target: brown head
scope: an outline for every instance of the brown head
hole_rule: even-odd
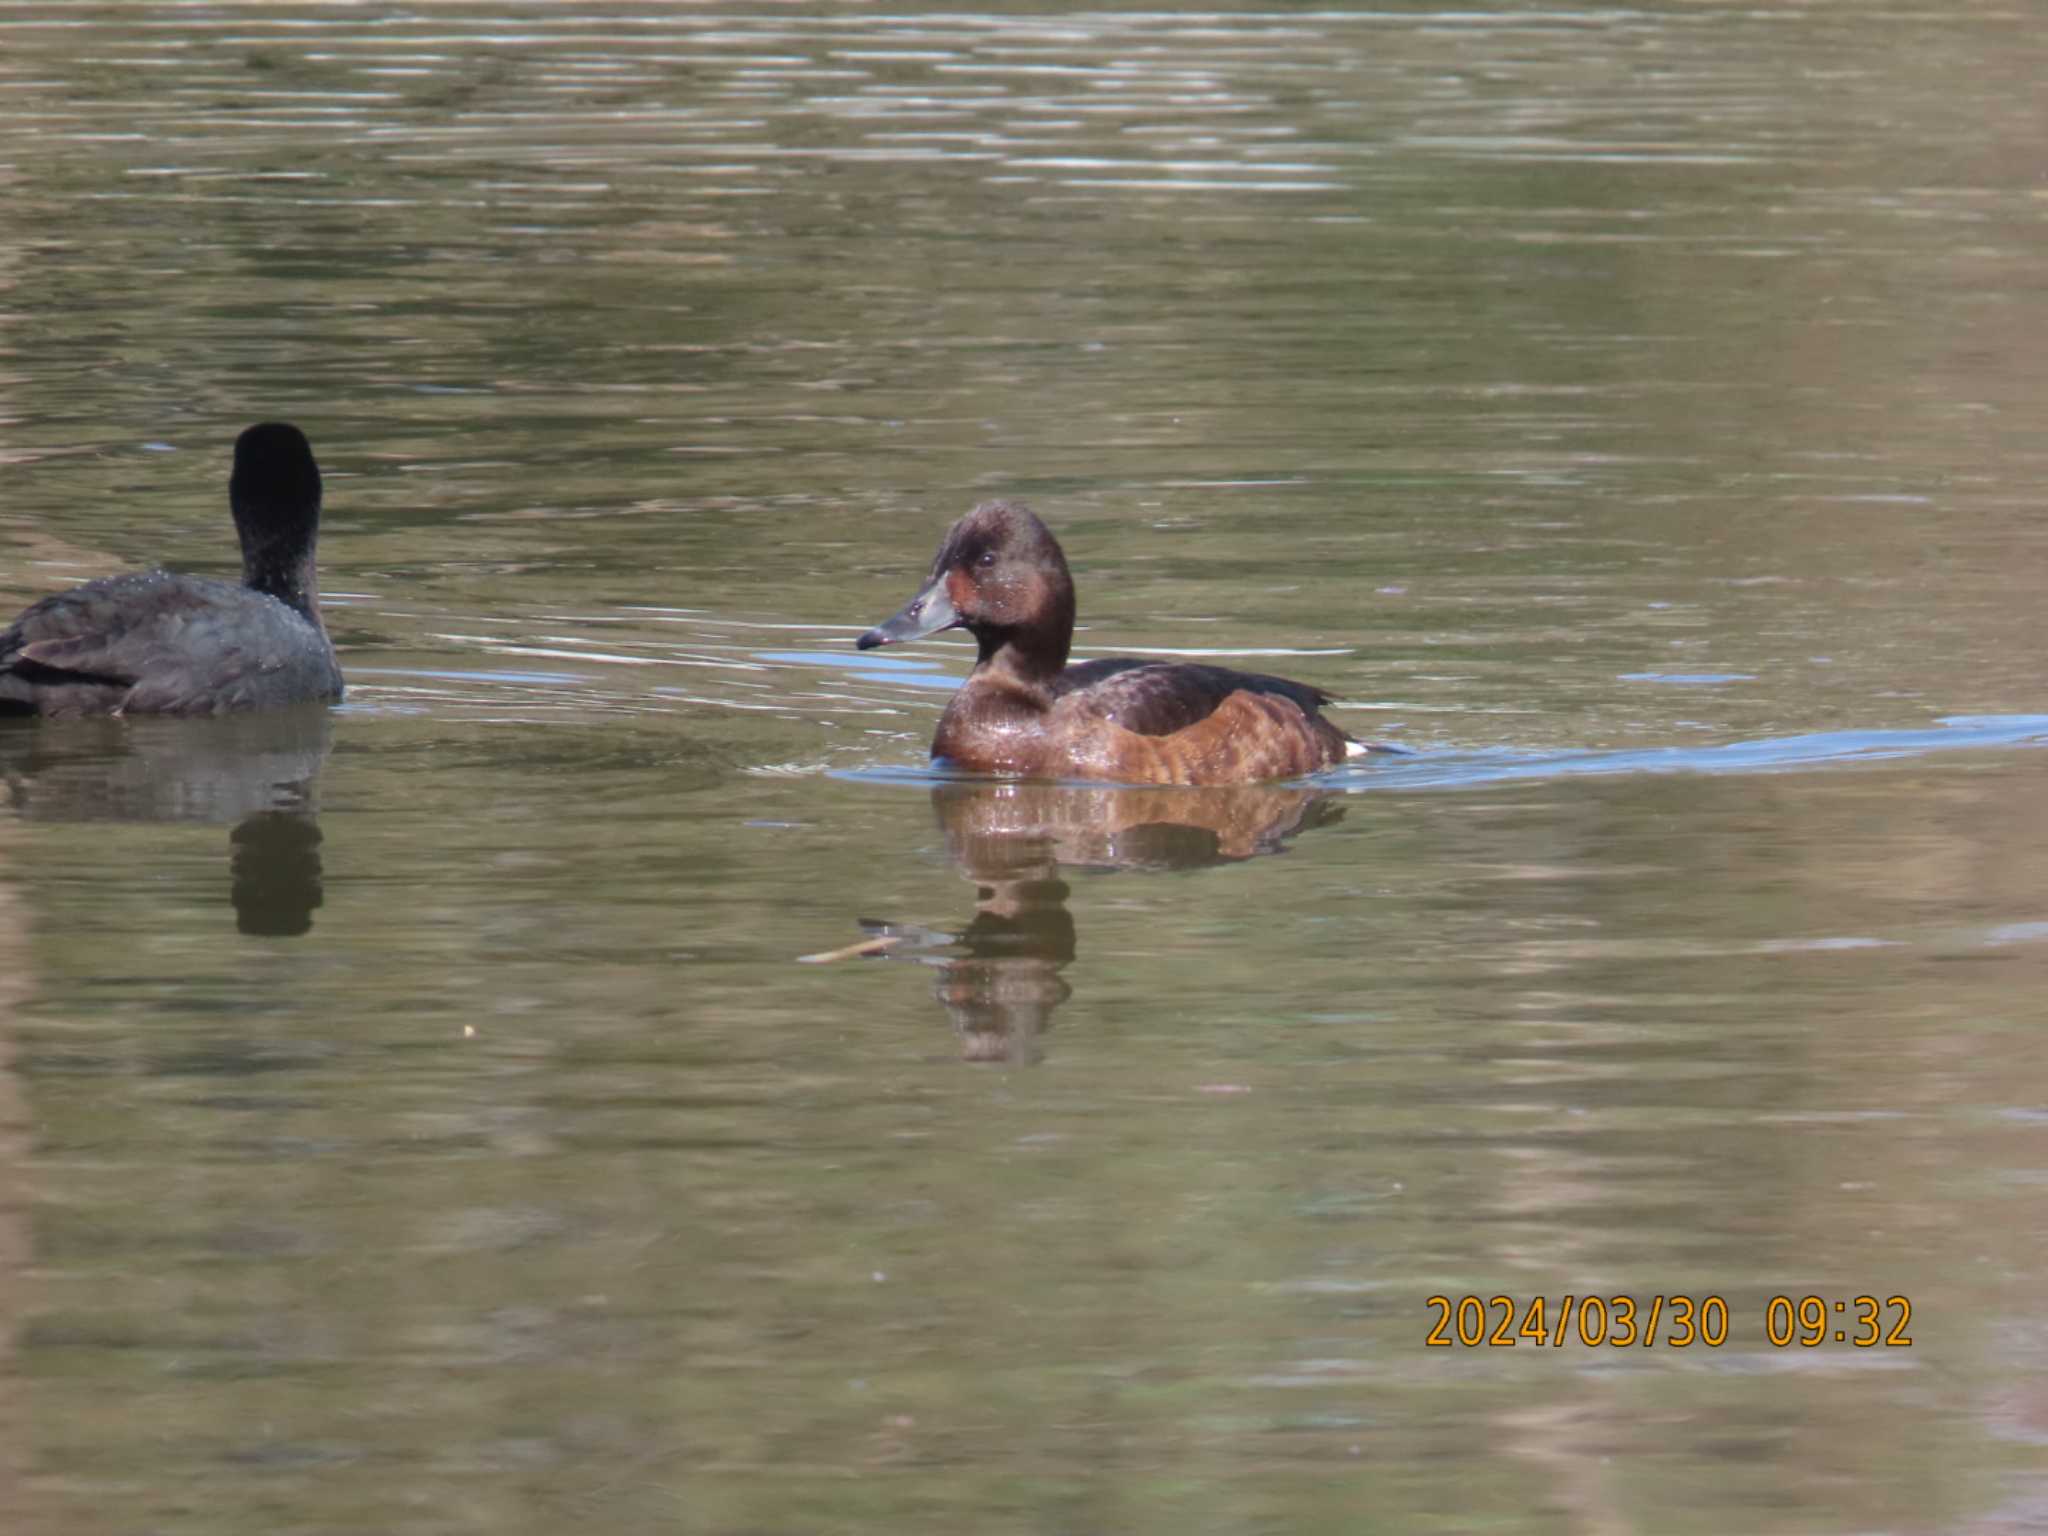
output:
[[[953,525],[940,547],[925,585],[898,614],[860,636],[856,644],[863,649],[919,638],[954,627],[966,628],[978,641],[982,666],[1000,658],[1024,677],[1054,677],[1065,667],[1075,619],[1074,589],[1062,549],[1048,528],[1020,501],[993,501],[983,503]]]

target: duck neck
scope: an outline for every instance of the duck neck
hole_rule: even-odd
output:
[[[969,625],[980,647],[976,674],[997,677],[1014,685],[1043,692],[1049,690],[1067,666],[1076,615],[1074,592],[1063,561],[1059,561],[1024,607],[1032,615],[1029,623],[1007,626]]]
[[[245,548],[243,582],[246,587],[276,598],[318,626],[321,622],[318,599],[317,564],[313,544],[309,544],[296,556],[287,556],[274,549]]]
[[[1047,689],[1066,667],[1070,641],[1068,631],[1008,629],[976,631],[979,653],[975,674],[1001,680],[1028,690],[1041,691]]]

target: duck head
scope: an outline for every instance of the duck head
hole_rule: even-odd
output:
[[[236,440],[229,490],[230,505],[242,549],[245,584],[308,613],[318,601],[314,561],[322,493],[321,477],[306,436],[294,425],[272,422],[249,427]]]
[[[977,640],[983,665],[1009,652],[1026,670],[1058,673],[1065,665],[1075,618],[1073,586],[1063,551],[1049,529],[1020,501],[985,501],[953,525],[942,542],[925,585],[897,614],[858,637],[857,646],[863,650],[923,637],[956,627],[968,630]]]

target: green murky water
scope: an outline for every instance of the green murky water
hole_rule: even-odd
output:
[[[233,569],[223,487],[233,433],[266,416],[304,424],[329,476],[322,576],[352,694],[333,714],[0,730],[0,1499],[16,1532],[1098,1531],[2005,1532],[2048,1523],[2041,1194],[2048,1161],[2048,759],[2040,671],[2048,295],[2039,278],[2048,52],[2024,9],[1836,5],[1067,13],[504,4],[0,8],[0,607],[130,564]],[[1030,498],[1074,556],[1087,655],[1132,650],[1238,657],[1341,693],[1351,729],[1419,750],[1315,785],[1195,795],[942,783],[921,762],[962,645],[857,657],[849,640],[907,597],[949,519],[994,493]],[[1724,1299],[1724,1341],[1429,1348],[1433,1297]],[[1909,1298],[1911,1346],[1776,1345],[1771,1300],[1868,1296]]]

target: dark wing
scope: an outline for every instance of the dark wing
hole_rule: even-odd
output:
[[[45,599],[25,610],[0,637],[0,707],[64,714],[106,712],[117,708],[160,713],[211,713],[248,706],[305,663],[309,627],[276,599],[227,583],[154,571],[99,580]]]
[[[1296,704],[1307,717],[1314,718],[1322,706],[1333,701],[1322,689],[1288,679],[1207,665],[1117,658],[1096,660],[1069,667],[1057,681],[1055,701],[1075,695],[1068,708],[1080,708],[1141,736],[1168,736],[1208,719],[1231,694],[1241,691],[1283,697]]]

